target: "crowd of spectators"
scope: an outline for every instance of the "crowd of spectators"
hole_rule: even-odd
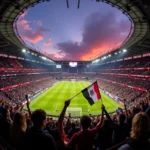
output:
[[[41,91],[45,89],[50,87],[51,86],[56,82],[55,80],[51,80],[51,78],[49,79],[48,77],[48,79],[40,81],[31,83],[32,84],[22,86],[17,88],[13,88],[2,93],[6,94],[5,95],[5,97],[7,97],[12,101],[16,103],[20,103],[25,100],[25,97],[22,95],[30,95],[28,96],[32,97]]]
[[[6,77],[1,77],[0,89],[5,87],[27,82],[32,82],[29,84],[12,88],[2,92],[0,92],[0,150],[47,150],[64,150],[68,149],[83,150],[106,150],[110,148],[110,150],[150,150],[150,96],[146,93],[127,87],[123,87],[118,84],[109,83],[100,79],[98,80],[99,86],[102,90],[126,100],[125,103],[124,109],[119,108],[120,112],[109,115],[103,104],[101,109],[102,111],[99,116],[86,115],[75,119],[70,115],[65,117],[65,113],[70,103],[70,99],[66,101],[63,109],[59,117],[56,119],[47,116],[45,111],[40,109],[31,112],[29,101],[27,101],[27,107],[28,111],[23,111],[23,102],[27,94],[32,97],[42,90],[48,88],[56,82],[55,77],[52,80],[49,74],[43,74],[21,75]],[[149,83],[150,79],[137,79],[125,77],[124,78],[116,76],[106,75],[100,74],[102,75],[90,75],[89,78],[93,78],[93,82],[98,77],[109,80],[142,88],[150,89]],[[104,65],[100,68],[104,69],[140,67],[150,67],[149,59],[145,58],[146,59],[137,59],[109,64]],[[19,61],[24,68],[37,68],[37,64],[29,63],[20,59]],[[0,60],[0,67],[14,68],[13,66],[4,58]],[[140,73],[140,71],[134,71],[133,74]],[[149,71],[142,72],[149,75]],[[126,73],[124,70],[122,73]],[[40,79],[48,78],[44,80]],[[40,68],[42,68],[41,64]]]
[[[122,87],[117,84],[110,83],[102,80],[98,80],[99,86],[103,91],[108,92],[111,94],[115,95],[113,96],[117,96],[121,99],[124,99],[128,101],[133,101],[133,100],[143,96],[143,92],[142,91],[138,91],[134,89],[127,87]]]
[[[128,74],[141,75],[150,75],[150,70],[117,70],[117,67],[116,70],[111,70],[113,69],[109,70],[105,69],[104,70],[100,70],[100,73],[107,73],[120,74]]]
[[[119,85],[121,84],[105,81],[110,79],[109,78],[107,79],[107,76],[103,76],[103,78],[99,78],[99,76],[97,76],[91,80],[90,79],[90,83],[96,82],[94,81],[97,80],[98,82],[99,88],[105,92],[107,94],[109,93],[112,97],[114,100],[116,96],[117,97],[121,100],[123,101],[125,100],[130,103],[131,102],[135,101],[135,100],[137,101],[144,100],[147,96],[149,92],[149,90],[147,90],[147,92],[141,91],[130,87]],[[112,81],[113,81],[117,82],[115,81],[112,77]],[[149,85],[149,82],[145,83],[148,85]],[[132,86],[130,83],[129,86]],[[149,89],[149,86],[147,86],[148,88]]]
[[[143,79],[145,78],[140,78],[128,77],[124,76],[126,77],[121,76],[117,76],[103,75],[99,75],[100,78],[108,80],[114,81],[121,84],[126,84],[131,86],[135,86],[139,88],[146,88],[144,89],[149,90],[150,89],[149,82],[150,84],[150,79],[149,78]]]
[[[22,150],[26,149],[31,150],[47,150],[49,149],[54,150],[58,149],[59,150],[73,149],[80,150],[105,150],[112,147],[112,150],[118,149],[121,150],[149,150],[150,146],[148,141],[150,137],[150,106],[149,108],[150,100],[148,96],[147,98],[136,103],[136,105],[131,106],[127,109],[125,105],[125,110],[121,110],[121,112],[109,115],[103,104],[101,110],[102,110],[101,114],[95,117],[91,116],[84,116],[79,119],[74,119],[70,116],[65,117],[66,110],[70,103],[70,100],[67,100],[64,105],[64,107],[57,121],[52,119],[54,118],[47,117],[45,111],[40,109],[36,110],[31,114],[29,102],[27,104],[28,112],[24,112],[21,105],[11,105],[8,101],[0,100],[0,134],[1,138],[0,142],[1,146],[5,149],[11,149],[10,146],[17,150]]]
[[[106,82],[102,80],[98,80],[99,86],[101,89],[108,92],[127,100],[130,105],[126,105],[127,101],[125,104],[125,110],[121,110],[120,112],[109,115],[107,111],[102,104],[102,111],[101,115],[95,116],[84,116],[79,119],[75,119],[70,115],[65,117],[65,112],[70,103],[70,100],[65,102],[64,108],[58,119],[50,117],[46,117],[46,112],[43,110],[35,110],[32,114],[30,110],[29,102],[27,102],[28,113],[22,110],[23,106],[22,103],[26,97],[22,96],[27,94],[33,96],[41,90],[51,86],[57,80],[45,79],[47,80],[37,82],[33,82],[29,85],[26,85],[18,88],[14,88],[0,94],[0,145],[5,149],[10,149],[22,150],[27,149],[32,150],[36,149],[37,150],[46,150],[50,149],[54,150],[58,149],[59,150],[73,149],[80,150],[107,150],[109,147],[112,150],[118,149],[121,150],[149,150],[150,146],[148,141],[150,137],[150,110],[149,106],[150,102],[150,96],[138,91],[125,87],[121,87],[117,85]],[[93,81],[96,79],[94,77]]]
[[[41,61],[38,62],[40,63],[32,62],[33,61],[22,60],[9,58],[5,57],[7,58],[3,57],[0,57],[0,68],[16,68],[14,67],[18,66],[18,68],[23,68],[38,69],[36,68],[41,69],[47,69],[49,66],[42,63],[39,62],[43,62]]]
[[[104,69],[109,69],[124,68],[133,68],[146,67],[150,67],[150,62],[149,57],[142,57],[144,58],[131,59],[129,60],[119,61],[111,63],[107,63],[100,66],[102,67],[99,68]]]
[[[45,78],[47,78],[51,76],[48,74],[32,74],[30,75],[21,75],[13,76],[1,77],[0,80],[1,80],[0,85],[0,89],[5,87],[10,86],[16,85],[21,83],[30,82],[32,81],[33,82],[40,79]]]

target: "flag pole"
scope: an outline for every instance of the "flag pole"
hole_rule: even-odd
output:
[[[101,98],[101,104],[103,104],[102,97]]]
[[[80,91],[80,92],[76,94],[76,95],[69,99],[71,100],[80,94],[82,91]]]

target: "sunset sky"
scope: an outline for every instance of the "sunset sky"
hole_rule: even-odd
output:
[[[26,44],[49,55],[49,56],[55,60],[79,60],[93,60],[99,56],[101,56],[123,43],[129,33],[131,24],[128,18],[120,11],[116,8],[104,3],[90,0],[81,0],[80,8],[77,10],[77,0],[69,0],[70,9],[66,7],[66,0],[52,0],[49,2],[44,2],[34,6],[21,15],[17,23],[17,27],[20,35]]]

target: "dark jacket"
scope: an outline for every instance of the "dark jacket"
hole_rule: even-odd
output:
[[[37,129],[34,127],[33,127],[29,129],[26,133],[25,145],[26,149],[31,150],[56,150],[56,145],[54,140],[52,136],[46,131]]]
[[[142,138],[141,140],[131,139],[133,138],[129,139],[127,143],[119,148],[119,150],[150,150],[150,144],[148,143],[148,139]]]

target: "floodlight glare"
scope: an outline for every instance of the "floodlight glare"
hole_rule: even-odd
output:
[[[125,50],[124,48],[123,52],[127,52],[126,48]]]
[[[110,53],[108,56],[111,57]]]
[[[48,59],[46,57],[42,56],[41,58],[45,60]]]
[[[27,51],[25,49],[21,49],[23,50],[21,51],[25,53]]]
[[[95,62],[97,62],[101,59],[96,59]]]

